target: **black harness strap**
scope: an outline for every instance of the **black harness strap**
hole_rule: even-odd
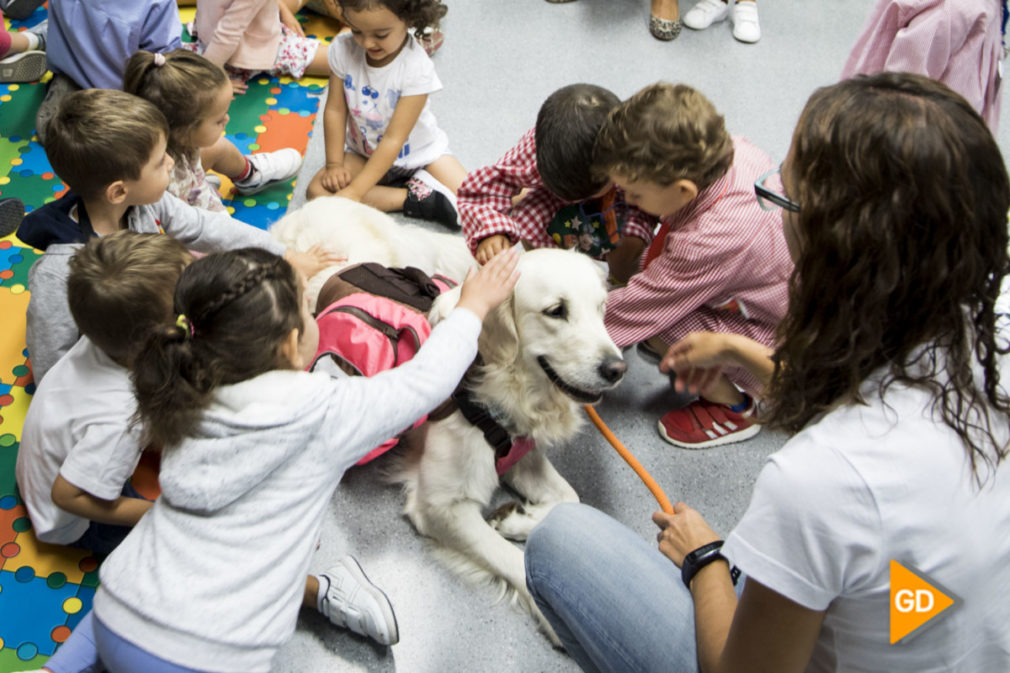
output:
[[[475,401],[470,391],[461,385],[454,394],[452,398],[466,420],[482,431],[486,441],[494,449],[496,459],[506,456],[512,447],[512,439],[508,431],[492,417],[487,408]]]

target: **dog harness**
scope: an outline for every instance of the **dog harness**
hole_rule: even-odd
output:
[[[497,474],[502,476],[530,451],[535,447],[535,441],[529,437],[512,438],[508,432],[494,417],[487,407],[475,401],[470,390],[461,385],[451,399],[467,421],[482,431],[485,439],[495,452],[495,462]]]

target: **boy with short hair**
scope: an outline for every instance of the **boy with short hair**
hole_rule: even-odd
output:
[[[636,268],[637,259],[647,242],[651,241],[656,220],[637,209],[626,205],[621,190],[615,189],[608,178],[593,172],[595,137],[611,111],[621,103],[611,91],[589,84],[574,84],[555,91],[540,108],[535,127],[526,133],[517,145],[494,164],[470,173],[458,191],[457,200],[463,231],[471,250],[481,264],[520,240],[529,247],[553,247],[576,248],[594,257],[607,260],[615,280],[624,283]]]
[[[170,236],[123,231],[92,239],[70,258],[66,300],[82,337],[54,367],[36,393],[26,416],[16,467],[18,484],[38,539],[47,543],[79,546],[100,553],[109,553],[153,504],[125,487],[142,454],[141,429],[131,421],[136,405],[128,369],[152,329],[171,321],[175,284],[192,257],[183,244]]]
[[[704,96],[689,86],[658,83],[639,91],[612,113],[600,133],[596,145],[597,168],[624,189],[628,202],[661,218],[662,226],[641,260],[641,267],[625,287],[610,291],[605,318],[607,330],[620,348],[642,341],[659,353],[692,331],[739,333],[771,347],[775,331],[787,308],[787,281],[793,269],[779,212],[764,211],[755,197],[754,184],[775,170],[769,157],[745,139],[728,135],[723,118]],[[744,440],[760,431],[753,418],[753,395],[760,391],[757,381],[743,369],[730,369],[701,393],[701,399],[684,408],[671,411],[659,420],[659,432],[667,441],[684,448],[700,448]]]
[[[71,188],[65,196],[28,214],[18,228],[19,239],[46,252],[30,270],[29,282],[32,293],[27,313],[27,342],[36,382],[40,382],[50,367],[75,343],[79,335],[67,308],[66,287],[69,257],[93,236],[103,236],[124,229],[145,233],[168,233],[199,253],[254,246],[282,255],[309,278],[337,258],[317,247],[306,254],[287,249],[263,231],[227,216],[192,207],[165,191],[174,162],[166,152],[168,125],[162,113],[149,102],[121,91],[90,89],[68,95],[49,124],[49,141],[45,148],[53,169]]]

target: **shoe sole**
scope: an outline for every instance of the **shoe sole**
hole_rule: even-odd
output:
[[[7,63],[0,63],[0,83],[18,83],[33,82],[39,80],[47,72],[47,66],[45,52],[37,51],[31,51],[20,54]]]
[[[389,631],[389,642],[384,642],[376,638],[372,638],[383,645],[390,646],[397,644],[399,640],[398,623],[389,598],[380,588],[371,582],[356,559],[352,556],[348,556],[340,562],[348,569],[363,588],[380,606],[385,623]]]
[[[23,218],[25,213],[23,204],[20,200],[11,198],[0,202],[0,238],[6,237],[17,230]]]
[[[756,435],[761,431],[761,424],[754,424],[743,430],[735,432],[710,440],[698,443],[687,443],[670,437],[667,433],[661,421],[657,421],[657,426],[660,436],[669,443],[680,448],[692,450],[709,448],[744,441]]]

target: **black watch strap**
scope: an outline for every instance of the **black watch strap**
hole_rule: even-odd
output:
[[[685,586],[690,590],[690,584],[697,572],[714,561],[721,560],[726,560],[720,551],[724,543],[721,539],[702,546],[687,554],[684,558],[681,568],[681,577]]]

